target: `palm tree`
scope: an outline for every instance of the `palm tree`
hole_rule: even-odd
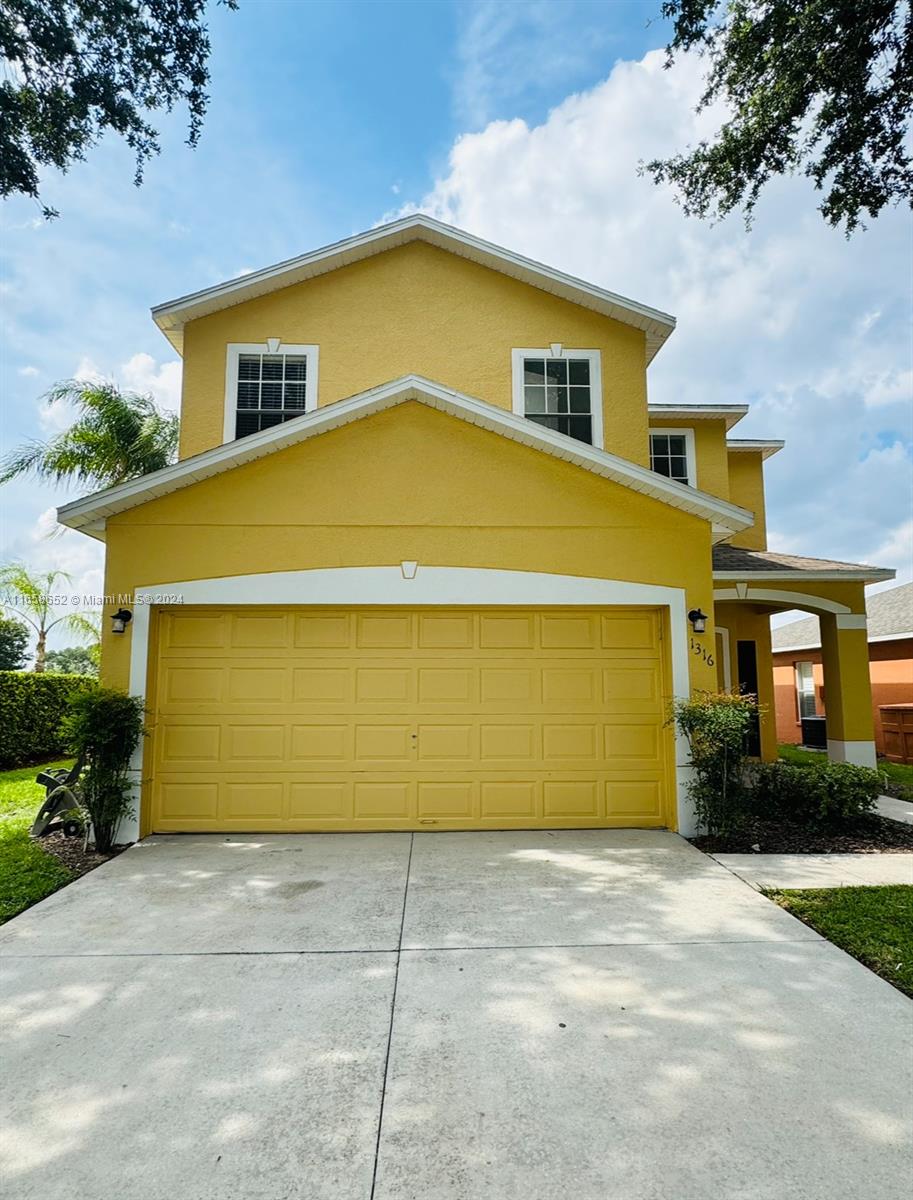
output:
[[[72,579],[67,573],[57,570],[33,574],[22,564],[14,563],[0,568],[0,588],[3,594],[0,606],[14,613],[29,624],[37,633],[37,642],[34,669],[36,673],[44,672],[46,664],[46,645],[48,633],[58,625],[88,640],[98,639],[99,631],[97,619],[81,613],[64,613],[57,615],[59,607],[54,601],[54,589],[59,580],[69,585]]]
[[[0,462],[0,484],[20,475],[31,474],[49,482],[73,482],[98,488],[106,488],[160,469],[173,461],[176,454],[179,434],[179,417],[159,410],[150,396],[120,390],[111,382],[68,380],[55,385],[45,397],[50,405],[69,401],[80,414],[70,428],[45,441],[33,440],[7,454]]]

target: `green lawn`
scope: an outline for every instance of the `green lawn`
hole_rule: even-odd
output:
[[[794,890],[772,890],[765,893],[797,917],[908,995],[913,997],[913,885]]]
[[[879,758],[877,770],[893,782],[902,785],[909,793],[909,798],[913,800],[913,765],[895,763]],[[778,750],[780,759],[795,765],[803,766],[814,765],[826,759],[825,752],[805,750],[798,746],[787,744],[780,744]]]
[[[34,781],[42,766],[28,768],[0,773],[0,924],[60,888],[74,877],[72,872],[28,837],[28,830],[46,792]],[[70,766],[69,761],[44,764],[48,767]]]

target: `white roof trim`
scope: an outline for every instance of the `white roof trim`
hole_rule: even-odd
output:
[[[782,440],[748,439],[727,439],[726,445],[728,451],[737,453],[746,452],[761,453],[763,461],[782,450],[786,443]]]
[[[675,318],[661,311],[639,303],[512,252],[422,214],[413,214],[325,247],[159,305],[152,308],[153,319],[177,351],[181,353],[184,325],[189,321],[306,280],[414,240],[428,242],[639,329],[646,334],[648,364],[674,329]]]
[[[338,401],[273,428],[219,446],[155,472],[64,505],[58,511],[59,523],[102,538],[106,518],[174,491],[406,401],[416,401],[566,461],[684,511],[712,522],[715,542],[753,524],[752,512],[661,476],[647,468],[544,428],[529,420],[415,375],[409,375],[342,401]]]
[[[727,432],[749,412],[749,406],[744,404],[692,405],[652,404],[647,405],[650,418],[688,422],[695,420],[725,420]]]
[[[831,582],[845,581],[850,582],[876,582],[895,578],[895,573],[893,569],[872,568],[853,570],[794,570],[786,569],[766,571],[736,571],[726,570],[713,572],[713,581],[740,581],[751,585],[755,583],[781,581]]]

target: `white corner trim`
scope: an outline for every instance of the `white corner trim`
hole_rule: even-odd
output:
[[[136,589],[131,629],[129,692],[146,699],[149,664],[150,611],[157,597],[179,595],[182,603],[162,607],[179,608],[185,605],[392,605],[543,606],[554,605],[659,607],[668,611],[671,671],[671,699],[686,699],[690,694],[689,642],[686,595],[682,588],[587,577],[482,568],[420,566],[413,579],[405,579],[401,566],[346,567],[270,573],[157,584]],[[686,786],[690,770],[687,740],[675,731],[675,777],[678,830],[684,837],[695,833],[696,825]],[[136,782],[136,818],[123,823],[121,835],[133,841],[139,836],[139,781],[144,778],[142,741],[131,764]]]
[[[746,584],[738,584],[732,588],[714,589],[714,601],[753,600],[785,605],[789,607],[812,612],[822,612],[838,614],[850,614],[851,610],[847,606],[813,594],[757,587]]]
[[[593,446],[604,450],[604,403],[601,367],[601,354],[600,350],[573,349],[553,342],[549,348],[513,348],[511,352],[512,412],[526,420],[524,390],[524,358],[571,358],[588,359],[590,366],[590,382]]]
[[[305,391],[305,412],[314,411],[317,407],[318,396],[319,346],[314,344],[289,344],[271,336],[262,343],[226,343],[226,377],[223,407],[223,444],[235,442],[239,358],[241,354],[274,354],[279,353],[307,356]]]
[[[688,427],[672,428],[666,428],[659,426],[650,426],[648,432],[650,440],[650,453],[652,466],[652,435],[663,435],[684,436],[686,444],[686,458],[688,477],[687,484],[691,487],[697,488],[698,480],[694,430]]]
[[[853,741],[836,740],[827,738],[827,753],[830,760],[838,763],[843,762],[873,768],[877,767],[877,757],[875,743],[867,740]]]
[[[857,614],[849,612],[837,614],[836,619],[836,628],[839,630],[867,630],[867,619],[866,614]]]

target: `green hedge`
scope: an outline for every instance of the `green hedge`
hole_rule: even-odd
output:
[[[97,681],[89,676],[46,673],[0,671],[0,769],[35,764],[60,756],[67,750],[59,729],[72,695],[97,687]]]

